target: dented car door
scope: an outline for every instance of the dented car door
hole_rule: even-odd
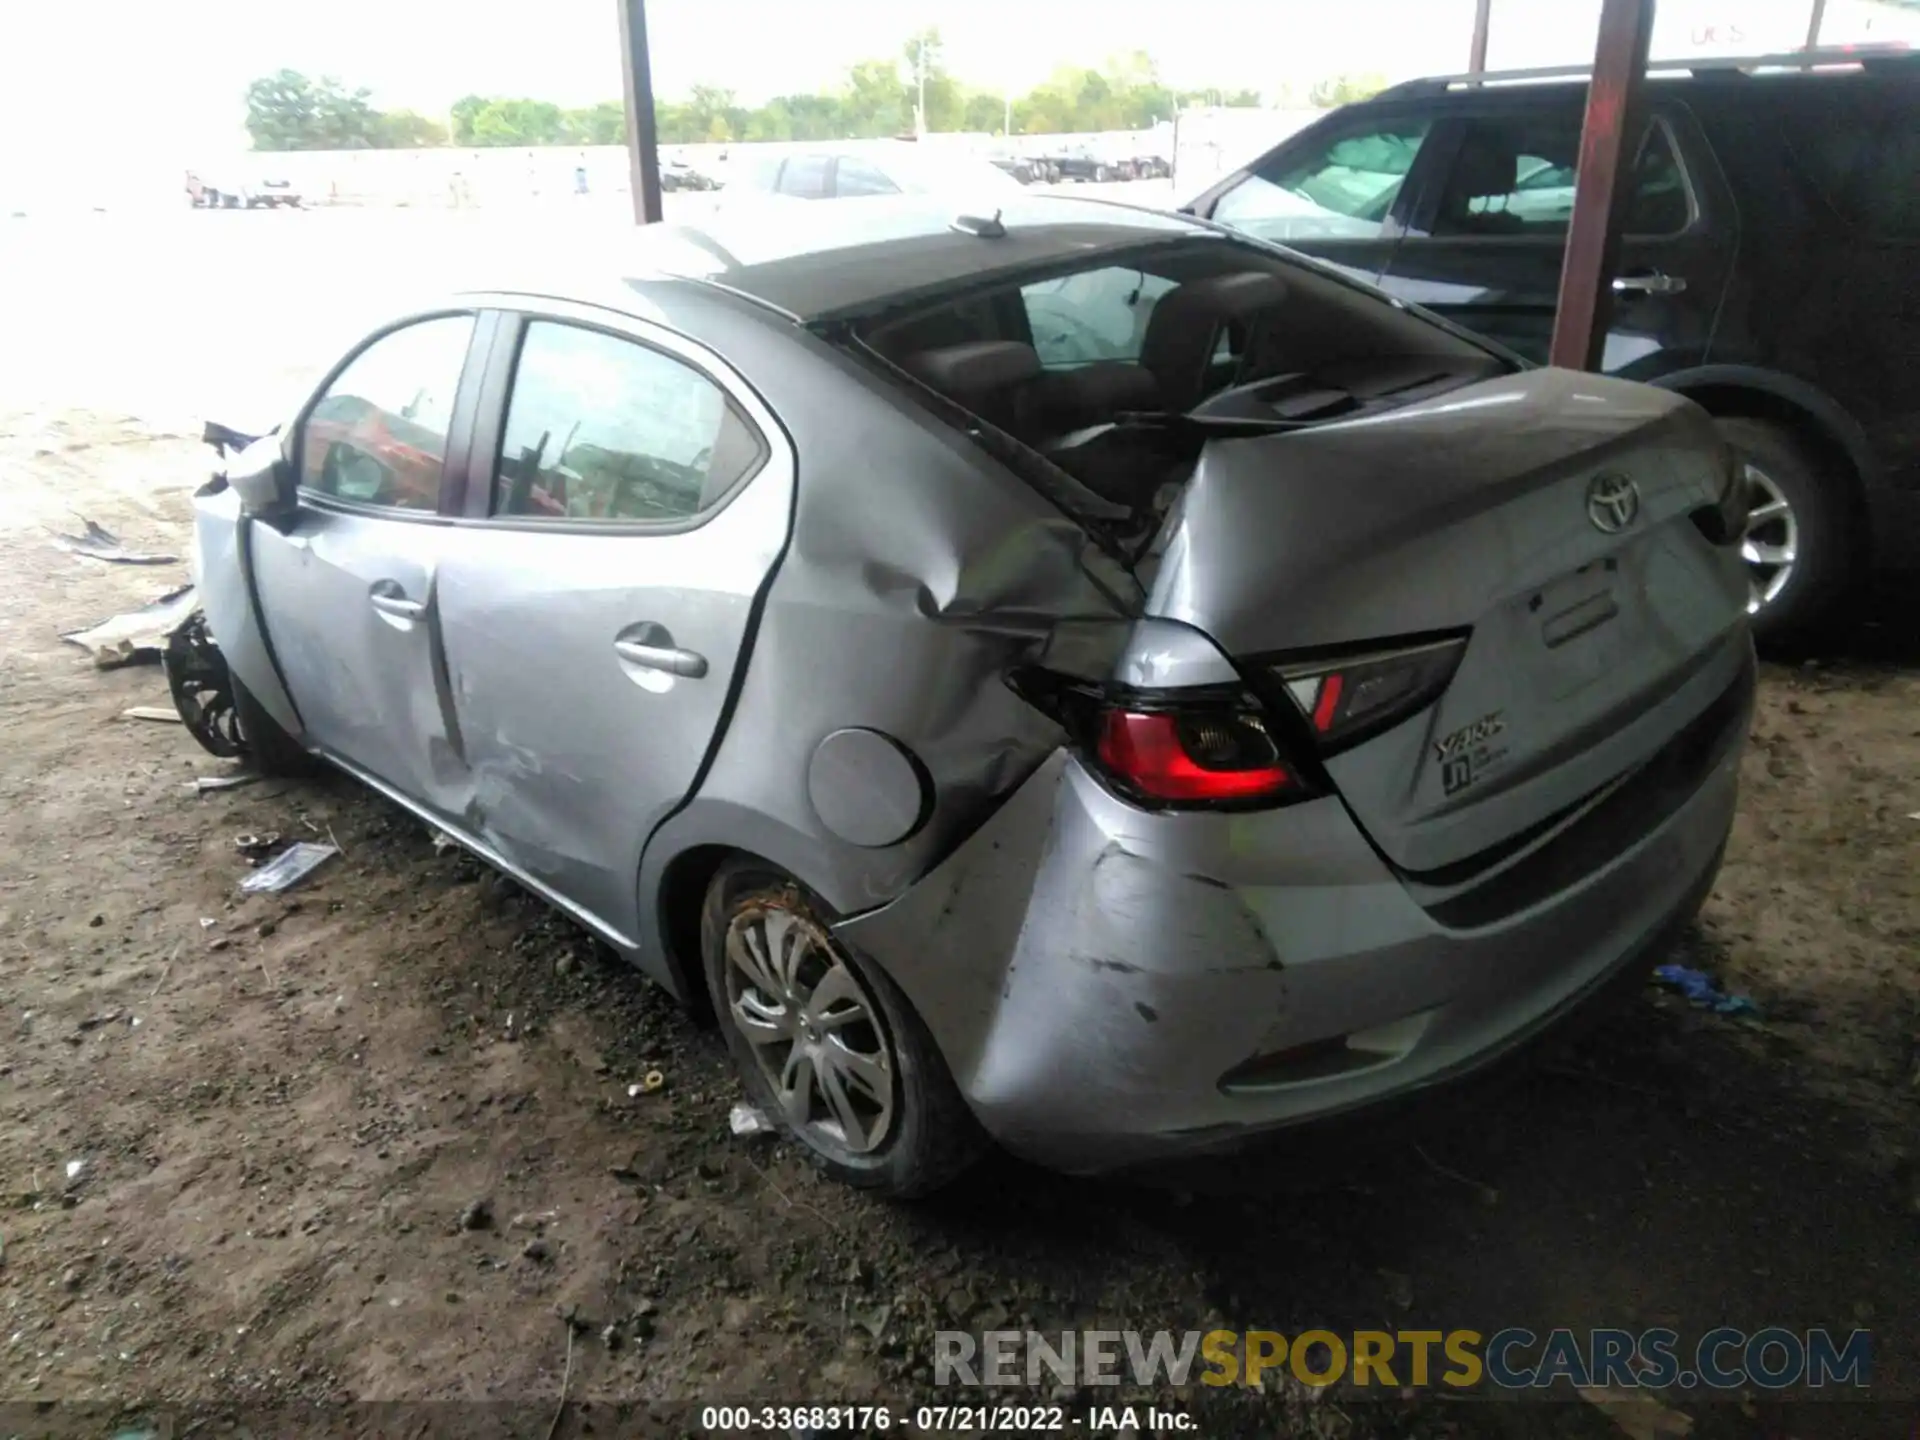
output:
[[[793,456],[774,418],[719,360],[671,333],[629,318],[577,306],[560,315],[515,316],[496,355],[506,404],[484,416],[475,454],[499,459],[475,465],[465,519],[454,532],[438,580],[450,678],[472,789],[463,828],[557,898],[622,941],[636,933],[636,880],[645,839],[691,790],[723,722],[758,596],[786,543],[794,479]]]
[[[464,791],[444,691],[435,596],[436,572],[450,533],[440,514],[444,474],[465,430],[460,384],[476,326],[473,313],[418,318],[375,337],[336,372],[302,420],[292,449],[300,485],[298,510],[282,524],[252,523],[251,564],[266,629],[282,680],[298,711],[309,745],[441,815],[458,810]]]

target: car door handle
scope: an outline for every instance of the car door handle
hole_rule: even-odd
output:
[[[1678,294],[1686,290],[1688,284],[1684,278],[1671,276],[1658,271],[1650,271],[1616,277],[1612,282],[1612,291],[1617,294],[1657,295],[1661,296]]]
[[[370,602],[376,610],[392,618],[411,621],[420,619],[425,615],[427,607],[425,603],[408,599],[404,595],[390,592],[376,591],[369,595]]]
[[[680,648],[650,645],[636,641],[623,639],[614,641],[614,649],[623,660],[640,667],[690,679],[704,678],[708,670],[708,663],[705,657],[696,652]]]

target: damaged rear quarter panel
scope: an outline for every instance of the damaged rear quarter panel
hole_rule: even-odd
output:
[[[800,466],[792,537],[768,593],[726,733],[698,790],[653,836],[641,865],[642,951],[663,952],[656,898],[673,859],[698,846],[721,846],[762,856],[794,874],[839,914],[863,911],[895,899],[1063,744],[1062,731],[1004,684],[1006,671],[1032,656],[1064,621],[1127,621],[1140,608],[1140,588],[1078,526],[973,444],[830,345],[744,300],[676,287],[657,297],[669,320],[699,334],[748,376],[791,435]],[[871,728],[905,745],[931,784],[934,800],[923,824],[900,844],[868,849],[834,835],[818,817],[807,792],[808,762],[824,737],[846,727]],[[1125,623],[1112,626],[1115,654],[1125,641]]]

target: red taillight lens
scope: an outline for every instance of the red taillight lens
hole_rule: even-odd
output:
[[[1450,683],[1465,648],[1465,639],[1449,639],[1338,659],[1276,667],[1279,677],[1311,726],[1323,754],[1329,753],[1374,735],[1428,706]]]
[[[1109,710],[1102,716],[1097,745],[1097,758],[1113,780],[1125,789],[1151,800],[1196,803],[1277,799],[1303,789],[1294,770],[1285,763],[1260,717],[1240,711],[1189,714]]]

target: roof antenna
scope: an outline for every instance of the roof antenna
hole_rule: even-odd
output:
[[[997,208],[991,218],[964,214],[957,217],[949,227],[958,232],[981,238],[1005,238],[1008,233],[1002,221],[1003,210]]]

